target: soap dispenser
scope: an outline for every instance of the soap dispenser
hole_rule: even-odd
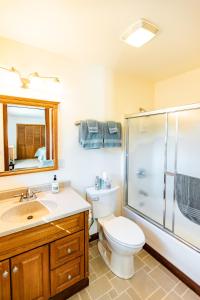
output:
[[[55,174],[53,179],[52,186],[52,193],[58,193],[59,191],[59,184],[57,178],[57,177]]]

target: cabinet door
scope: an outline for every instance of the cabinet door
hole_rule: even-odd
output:
[[[9,260],[5,260],[5,261],[0,262],[0,300],[9,300],[11,299],[10,290],[10,275]]]
[[[48,246],[46,245],[19,255],[11,259],[11,266],[12,288],[12,300],[44,300],[48,299],[49,295],[49,263]]]

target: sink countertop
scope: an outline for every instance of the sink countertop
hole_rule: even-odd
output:
[[[70,187],[62,188],[59,193],[54,194],[50,191],[46,192],[42,192],[37,195],[38,196],[36,200],[40,202],[47,207],[50,212],[49,214],[45,216],[38,220],[30,220],[23,223],[9,222],[1,220],[1,216],[10,208],[24,203],[20,203],[19,198],[12,198],[5,200],[0,201],[0,237],[8,235],[17,232],[30,228],[47,223],[73,215],[90,209],[90,204],[85,200],[75,191]]]

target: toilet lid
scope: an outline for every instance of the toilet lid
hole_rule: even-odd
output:
[[[115,240],[122,244],[129,246],[136,246],[143,245],[145,241],[145,238],[143,232],[137,224],[127,218],[120,216],[121,217],[116,217],[106,222],[105,221],[104,228],[105,232],[109,235],[111,239]]]

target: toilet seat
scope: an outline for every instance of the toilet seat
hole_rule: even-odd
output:
[[[115,217],[110,220],[106,221],[103,225],[104,230],[107,235],[114,241],[123,245],[127,247],[138,247],[143,246],[145,242],[145,238],[143,233],[139,226],[135,223],[127,218],[121,216],[119,217]]]

